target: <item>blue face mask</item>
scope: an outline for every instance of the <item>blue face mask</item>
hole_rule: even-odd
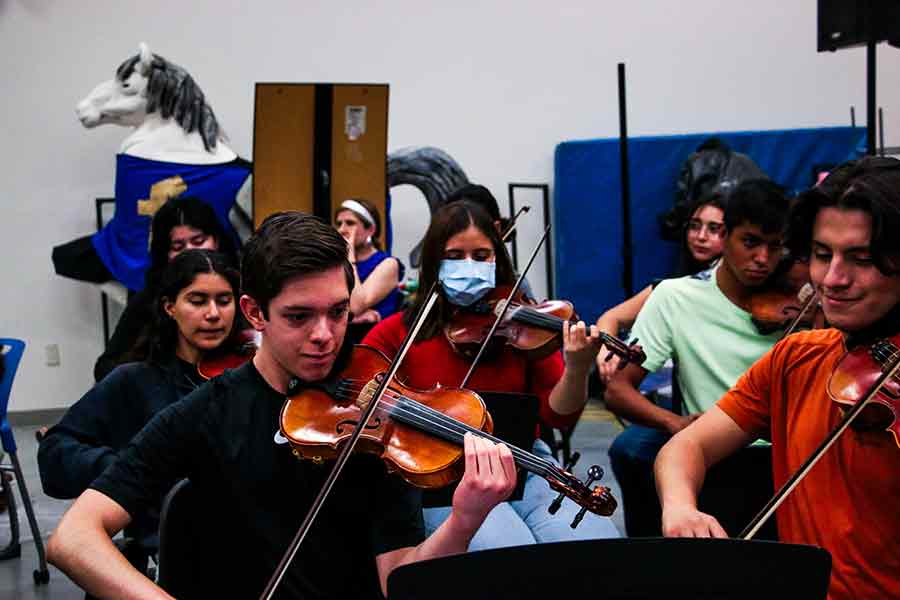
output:
[[[440,264],[439,277],[446,297],[453,304],[459,306],[469,306],[487,294],[495,285],[495,262],[481,261],[443,259]]]

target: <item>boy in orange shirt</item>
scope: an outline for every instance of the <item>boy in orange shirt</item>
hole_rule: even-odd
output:
[[[714,517],[697,510],[697,495],[708,467],[760,436],[773,443],[773,475],[776,489],[785,483],[843,417],[840,407],[828,397],[828,378],[845,351],[900,334],[900,165],[900,161],[884,158],[866,158],[839,166],[820,186],[800,195],[792,215],[791,245],[810,256],[810,275],[831,328],[787,336],[748,370],[715,407],[677,435],[660,452],[655,465],[657,487],[663,508],[662,525],[665,536],[700,537],[728,537]],[[900,597],[900,445],[900,440],[883,427],[847,430],[813,468],[776,512],[780,540],[820,546],[833,555],[829,599]]]

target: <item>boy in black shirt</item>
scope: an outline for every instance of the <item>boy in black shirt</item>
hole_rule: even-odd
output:
[[[268,218],[246,244],[242,264],[242,309],[250,324],[262,334],[262,345],[252,362],[213,380],[155,417],[119,458],[71,507],[48,543],[48,559],[96,597],[163,598],[170,597],[131,567],[109,540],[146,506],[156,504],[180,478],[189,477],[205,514],[199,515],[211,535],[203,542],[213,551],[227,548],[227,556],[216,556],[215,576],[202,578],[202,596],[255,597],[261,592],[329,470],[295,458],[279,433],[279,415],[289,383],[296,377],[301,385],[326,380],[340,372],[350,351],[343,343],[349,316],[349,297],[353,282],[344,239],[321,220],[298,213],[279,213]],[[424,541],[419,494],[395,476],[388,476],[378,458],[362,455],[352,457],[277,591],[278,597],[328,598],[377,597],[395,566],[463,551],[488,512],[509,495],[515,484],[515,465],[508,448],[468,436],[465,449],[466,471],[454,495],[453,512],[445,524]]]

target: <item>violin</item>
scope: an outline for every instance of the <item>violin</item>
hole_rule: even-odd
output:
[[[540,303],[529,302],[519,293],[512,299],[490,343],[495,346],[490,349],[496,352],[502,345],[509,345],[525,353],[529,360],[539,360],[559,350],[562,344],[562,328],[564,323],[574,321],[577,317],[573,305],[566,300],[550,300]],[[503,314],[504,302],[511,288],[507,286],[499,286],[473,305],[456,311],[444,329],[445,336],[455,351],[470,359],[483,343],[498,315]],[[629,345],[614,336],[600,332],[599,339],[615,354],[623,358],[623,364],[629,362],[642,363],[646,358],[640,347],[634,344]]]
[[[254,357],[259,346],[261,338],[260,333],[250,327],[241,331],[236,335],[234,348],[226,352],[218,352],[214,351],[206,354],[200,361],[197,366],[198,373],[205,381],[222,374],[225,370],[239,367]]]
[[[818,297],[810,281],[808,263],[800,260],[792,260],[789,268],[773,276],[772,282],[762,290],[751,297],[749,310],[752,321],[761,334],[765,335],[784,329],[783,337],[799,329],[823,328],[825,324],[824,313],[821,308]]]
[[[900,335],[892,339],[882,339],[869,346],[861,346],[847,352],[838,362],[829,378],[828,385],[828,394],[845,412],[863,399],[866,391],[870,389],[881,375],[893,366],[900,357],[900,348],[895,341],[900,343]],[[880,390],[853,421],[850,426],[858,431],[888,431],[892,433],[899,448],[900,446],[900,380],[895,376],[888,379]]]
[[[388,470],[397,473],[412,485],[425,488],[443,487],[459,479],[464,471],[463,435],[468,431],[497,443],[503,442],[491,435],[493,423],[482,399],[470,390],[437,386],[429,390],[414,389],[403,384],[398,376],[390,383],[361,434],[355,449],[382,457]],[[344,442],[349,438],[381,382],[390,363],[382,353],[368,346],[356,346],[346,367],[335,381],[307,388],[289,397],[282,408],[280,419],[281,433],[289,442],[296,456],[319,464],[338,455]],[[546,479],[553,489],[570,498],[586,510],[605,516],[612,514],[618,505],[608,487],[601,486],[590,487],[552,462],[516,447],[509,446],[517,465]]]
[[[835,366],[829,378],[827,387],[830,398],[840,406],[844,414],[841,420],[804,462],[767,503],[740,534],[741,539],[750,540],[759,530],[765,521],[774,514],[776,510],[848,427],[860,431],[886,430],[893,434],[896,443],[900,448],[900,423],[897,419],[900,402],[900,334],[890,338],[880,340],[869,346],[863,345],[845,353]]]

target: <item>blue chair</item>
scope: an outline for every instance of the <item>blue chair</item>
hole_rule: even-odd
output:
[[[0,383],[0,439],[3,449],[10,457],[11,465],[0,464],[0,492],[7,498],[11,532],[11,542],[0,551],[0,560],[19,557],[21,553],[19,538],[19,527],[15,501],[7,481],[7,472],[13,473],[17,482],[39,557],[39,569],[32,572],[36,584],[46,584],[49,580],[49,575],[43,542],[36,520],[24,476],[17,455],[17,448],[13,434],[7,418],[7,411],[13,380],[25,348],[25,343],[20,340],[8,338],[0,338],[0,352],[2,356],[4,369]]]

